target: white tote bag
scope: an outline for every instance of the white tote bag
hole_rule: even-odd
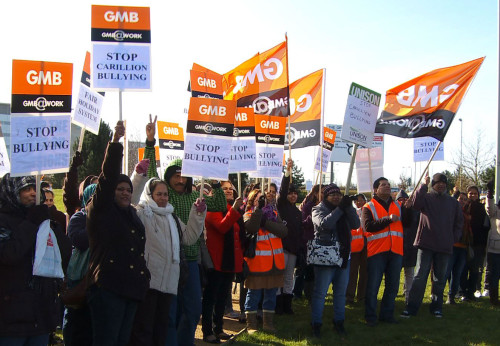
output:
[[[33,275],[37,276],[55,278],[64,278],[64,274],[62,268],[61,256],[56,237],[54,232],[50,227],[50,220],[45,220],[40,224],[37,235],[35,257],[33,267]]]

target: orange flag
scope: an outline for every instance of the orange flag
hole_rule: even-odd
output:
[[[288,116],[288,80],[287,76],[288,66],[286,40],[278,45],[262,53],[256,55],[232,70],[223,75],[223,81],[224,99],[229,100],[237,100],[238,107],[253,107],[255,114],[259,114],[279,116]]]
[[[404,83],[387,91],[386,96],[386,104],[377,123],[375,132],[388,134],[405,138],[412,138],[428,136],[433,137],[440,141],[443,140],[460,105],[467,91],[483,61],[484,57],[463,64],[434,70]]]

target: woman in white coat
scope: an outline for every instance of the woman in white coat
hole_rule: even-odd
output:
[[[179,279],[182,275],[180,266],[181,260],[181,244],[186,245],[194,244],[202,233],[206,214],[206,206],[203,200],[197,200],[191,208],[188,224],[184,225],[175,215],[173,206],[168,201],[168,192],[167,185],[164,181],[157,178],[152,178],[147,181],[137,206],[137,214],[145,226],[146,232],[145,258],[147,266],[151,274],[150,288],[145,299],[138,307],[130,341],[130,345],[165,345],[170,303],[173,296],[177,294]],[[131,180],[135,183],[142,178],[136,176]]]

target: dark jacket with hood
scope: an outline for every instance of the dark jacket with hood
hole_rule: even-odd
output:
[[[0,182],[0,232],[3,236],[0,241],[0,337],[24,337],[47,334],[55,330],[56,326],[61,323],[60,304],[58,294],[62,281],[61,279],[38,277],[32,275],[37,233],[40,223],[49,218],[47,205],[42,205],[26,208],[18,201],[19,190],[16,186],[22,178],[10,178],[8,173]],[[71,243],[58,225],[52,224],[57,241],[63,263],[63,269],[65,269],[71,252]]]
[[[288,193],[296,190],[294,186],[290,184],[290,176],[283,175],[279,195],[277,202],[277,208],[280,216],[286,223],[288,233],[286,237],[282,239],[283,246],[284,250],[296,255],[298,254],[302,246],[302,213],[295,205],[290,203],[287,198]]]
[[[415,240],[416,235],[420,217],[420,212],[412,208],[408,208],[401,204],[401,219],[403,227],[403,267],[416,267],[417,252],[417,248],[413,244]],[[404,198],[408,198],[408,196],[404,190],[401,190],[396,197],[396,201],[397,200],[402,197]]]
[[[488,233],[490,226],[485,207],[478,198],[477,200],[473,201],[468,201],[464,208],[465,212],[470,216],[470,225],[472,233],[472,245],[475,247],[479,247],[486,248],[487,241],[488,237]]]
[[[98,286],[110,291],[125,298],[139,301],[143,300],[149,287],[150,274],[147,268],[144,256],[145,244],[145,229],[137,215],[134,207],[120,208],[115,201],[115,189],[120,182],[127,182],[132,190],[132,183],[127,176],[120,174],[120,170],[123,152],[123,146],[119,143],[110,142],[108,146],[95,192],[87,206],[87,230],[89,237],[89,245],[91,253],[89,267],[91,278]]]

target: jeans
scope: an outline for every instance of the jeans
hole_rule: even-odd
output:
[[[482,270],[486,253],[485,246],[473,246],[472,248],[474,252],[474,257],[467,261],[466,267],[468,271],[468,277],[465,289],[466,289],[465,296],[472,299],[474,298],[474,294],[476,290],[481,289]],[[477,284],[479,280],[479,285]]]
[[[26,337],[0,337],[0,346],[47,346],[49,339],[49,334],[42,334],[42,335]]]
[[[115,294],[103,288],[96,285],[92,285],[89,290],[88,297],[88,304],[90,308],[93,336],[93,346],[104,345],[126,345],[128,344],[137,307],[137,302]]]
[[[204,337],[215,334],[216,335],[223,332],[223,320],[225,307],[227,298],[230,294],[231,286],[234,275],[233,273],[229,273],[213,270],[208,273],[208,283],[203,292],[202,309],[202,329]]]
[[[178,345],[177,336],[177,296],[173,294],[171,301],[170,301],[168,324],[166,339],[165,346],[176,346]]]
[[[333,284],[333,297],[334,321],[341,321],[345,319],[345,311],[346,291],[349,279],[349,271],[350,261],[348,261],[346,268],[323,266],[315,266],[314,269],[315,274],[314,289],[313,289],[311,305],[312,324],[322,324],[322,319],[325,302],[325,298],[330,284]]]
[[[194,345],[194,337],[198,322],[199,322],[202,308],[201,300],[202,296],[199,267],[197,261],[187,261],[189,268],[189,277],[184,287],[178,292],[177,301],[177,315],[178,319],[177,332],[178,345],[182,346],[190,346]]]
[[[365,320],[371,322],[377,321],[377,297],[383,276],[385,275],[385,285],[379,316],[379,320],[390,320],[394,319],[395,300],[399,289],[400,275],[402,267],[402,256],[389,251],[370,256],[367,261],[368,273],[367,285],[365,301]]]
[[[411,288],[406,310],[412,315],[416,315],[422,302],[427,282],[431,267],[433,268],[432,285],[432,301],[430,305],[430,311],[433,312],[437,311],[442,312],[443,298],[443,293],[446,282],[446,276],[450,255],[448,254],[440,253],[425,249],[418,249],[417,256],[416,271],[413,283]]]
[[[449,287],[448,296],[453,299],[458,292],[460,284],[460,280],[465,266],[466,260],[466,255],[467,251],[466,248],[457,247],[453,247],[453,253],[449,261],[447,271],[446,278],[450,280]]]
[[[86,303],[82,308],[76,309],[68,307],[65,309],[63,323],[63,332],[64,344],[67,346],[86,346],[92,344],[92,324],[89,306]]]
[[[264,295],[262,306],[262,310],[269,312],[274,312],[276,305],[276,293],[279,288],[272,288],[268,289],[248,289],[245,304],[245,312],[256,312],[263,293]]]

